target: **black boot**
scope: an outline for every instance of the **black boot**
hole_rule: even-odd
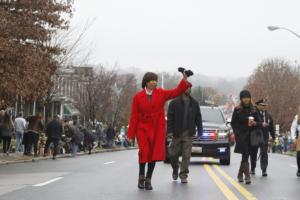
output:
[[[151,184],[151,179],[150,178],[146,178],[145,183],[145,189],[148,190],[153,190],[153,188]]]
[[[140,175],[138,181],[138,188],[141,189],[145,189],[145,176],[144,175]]]
[[[268,176],[267,171],[268,170],[262,170],[262,175],[263,177],[267,177]]]
[[[178,169],[173,169],[172,177],[175,182],[177,180],[179,176],[178,171]]]
[[[244,164],[244,168],[245,180],[246,185],[247,184],[251,184],[251,178],[250,174],[249,163],[247,162],[248,163],[242,163]]]
[[[237,180],[241,183],[244,182],[243,177],[244,168],[244,164],[242,163],[241,162],[240,166],[237,178],[239,179]]]

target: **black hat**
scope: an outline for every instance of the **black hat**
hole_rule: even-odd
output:
[[[258,101],[254,104],[259,105],[268,105],[268,100],[266,99],[262,99]]]
[[[244,90],[240,92],[240,99],[245,98],[251,98],[251,94],[248,90]]]

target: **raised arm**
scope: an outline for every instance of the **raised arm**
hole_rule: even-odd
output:
[[[173,99],[179,96],[185,92],[191,85],[187,80],[183,79],[181,81],[175,89],[168,90],[162,89],[165,101],[169,101],[167,100]]]

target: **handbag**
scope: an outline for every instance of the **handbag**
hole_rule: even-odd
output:
[[[262,146],[264,144],[264,140],[263,133],[261,129],[252,129],[254,130],[250,131],[250,142],[251,146],[255,147]]]

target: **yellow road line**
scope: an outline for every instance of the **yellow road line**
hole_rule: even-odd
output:
[[[226,197],[229,200],[238,200],[237,196],[228,188],[224,182],[222,182],[222,181],[216,174],[209,165],[205,164],[204,167],[205,168],[209,175],[215,183],[223,193]]]
[[[256,198],[246,189],[244,187],[238,183],[230,176],[223,170],[217,165],[213,165],[216,170],[226,179],[243,195],[247,200],[256,200]]]

